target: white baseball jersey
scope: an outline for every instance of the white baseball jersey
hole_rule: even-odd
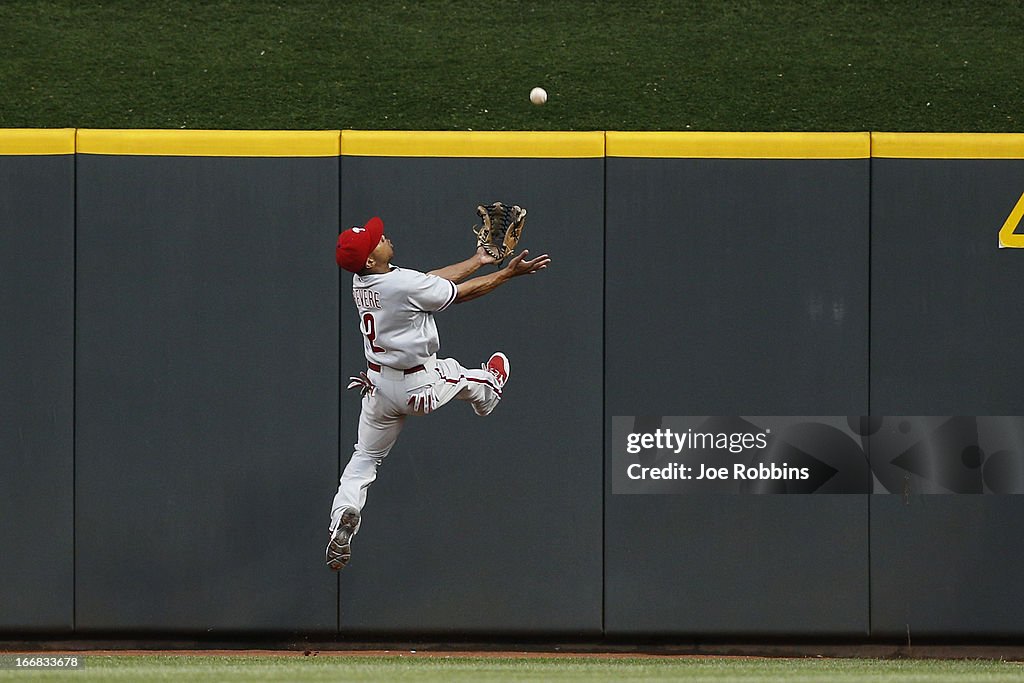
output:
[[[455,283],[440,277],[413,270],[392,266],[390,272],[382,274],[355,275],[353,279],[353,296],[358,309],[366,359],[378,364],[400,369],[412,368],[424,363],[439,350],[439,336],[432,313],[446,309],[454,302],[458,291]]]

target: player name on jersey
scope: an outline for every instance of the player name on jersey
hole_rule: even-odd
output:
[[[375,290],[369,289],[353,288],[353,295],[356,305],[363,309],[381,309],[380,298],[380,294]]]

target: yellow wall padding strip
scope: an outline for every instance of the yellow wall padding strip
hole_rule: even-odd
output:
[[[0,155],[66,155],[75,153],[75,128],[65,129],[0,129]]]
[[[0,129],[0,155],[60,155],[78,153],[121,155],[259,157],[327,157],[342,154],[354,156],[541,158],[588,158],[615,157],[670,158],[830,159],[895,158],[920,159],[1024,159],[1024,133],[882,133],[623,132],[367,131],[248,131],[200,130]]]
[[[539,132],[457,131],[368,131],[342,130],[342,154],[346,156],[435,157],[532,158],[599,158],[604,156],[604,131],[584,132],[543,131]]]
[[[340,131],[262,131],[208,130],[161,130],[127,129],[119,130],[79,129],[77,151],[86,154],[174,156],[234,157],[323,157],[338,156],[340,148]]]
[[[872,133],[872,156],[880,158],[941,159],[1024,159],[1024,134],[1014,133],[883,133]]]
[[[726,132],[618,132],[608,131],[607,136],[607,157],[667,158],[777,159],[865,159],[870,157],[870,135],[866,132],[840,133]]]

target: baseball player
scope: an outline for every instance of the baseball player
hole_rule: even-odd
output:
[[[454,304],[480,297],[517,276],[535,273],[546,268],[551,261],[547,254],[526,261],[527,250],[513,257],[506,267],[484,276],[466,279],[484,265],[496,262],[482,247],[468,260],[426,273],[398,267],[390,263],[394,253],[392,242],[383,234],[383,221],[375,216],[364,225],[342,231],[337,241],[336,260],[340,267],[354,274],[352,292],[358,312],[367,366],[348,386],[362,390],[362,403],[354,452],[342,475],[332,508],[329,543],[326,550],[326,565],[337,571],[350,561],[352,537],[358,532],[368,487],[375,481],[377,469],[396,441],[407,416],[427,414],[454,399],[468,401],[479,416],[489,415],[499,402],[510,372],[509,359],[498,351],[479,369],[468,369],[452,358],[438,359],[439,337],[433,314]]]

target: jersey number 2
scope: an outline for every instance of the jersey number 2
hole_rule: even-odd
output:
[[[367,338],[373,351],[377,353],[385,353],[387,350],[379,347],[374,343],[376,338],[375,319],[371,313],[367,313],[363,315],[362,326],[362,332]]]

